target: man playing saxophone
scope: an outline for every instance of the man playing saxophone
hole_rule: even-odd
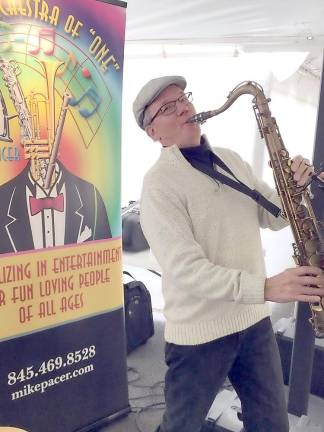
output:
[[[241,401],[245,432],[288,432],[289,428],[279,353],[270,321],[267,300],[280,303],[298,301],[317,303],[324,294],[324,277],[319,267],[303,266],[286,270],[270,278],[266,278],[259,228],[282,229],[288,221],[277,212],[277,217],[265,208],[280,207],[280,200],[276,191],[254,175],[250,166],[237,154],[225,148],[211,148],[206,137],[201,135],[200,124],[187,122],[196,114],[190,91],[185,93],[186,81],[182,76],[166,76],[151,80],[142,88],[134,102],[133,109],[137,124],[154,140],[162,144],[160,158],[144,177],[141,201],[141,224],[146,237],[162,269],[162,286],[165,302],[165,357],[168,368],[165,379],[165,393],[166,409],[158,432],[199,432],[205,417],[220,387],[228,376]],[[306,185],[314,170],[305,159],[297,155],[292,161],[295,182],[300,186]],[[255,200],[206,174],[204,169],[225,174],[233,180],[244,184],[247,190],[259,193]]]

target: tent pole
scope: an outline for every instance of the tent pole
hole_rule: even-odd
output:
[[[308,303],[298,303],[297,310],[295,334],[293,345],[289,384],[288,408],[288,412],[299,417],[303,415],[307,415],[312,376],[315,345],[315,336],[312,328],[308,321],[311,315]],[[322,64],[322,72],[320,94],[318,109],[316,134],[313,159],[315,168],[319,168],[321,162],[324,161],[324,124],[323,120],[324,116],[324,75],[323,77],[324,64]],[[319,220],[323,220],[324,212],[324,193],[315,184],[311,191],[314,195],[313,204],[316,216]]]

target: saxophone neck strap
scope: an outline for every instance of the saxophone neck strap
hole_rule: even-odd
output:
[[[237,178],[226,164],[216,155],[211,151],[211,155],[213,162],[221,168],[226,172],[230,174],[235,180],[221,173],[207,165],[196,160],[191,160],[190,162],[193,167],[209,176],[223,184],[224,184],[248,196],[253,199],[256,203],[264,208],[274,216],[277,217],[281,216],[282,212],[281,209],[271,202],[255,189],[251,189]]]

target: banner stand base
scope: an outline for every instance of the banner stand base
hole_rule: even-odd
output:
[[[105,417],[99,420],[80,429],[75,430],[74,432],[89,432],[108,424],[128,414],[131,410],[130,406],[127,407],[107,417]]]

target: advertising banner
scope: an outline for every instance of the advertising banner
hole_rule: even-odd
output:
[[[63,432],[86,431],[129,411],[128,403],[123,304],[120,200],[121,156],[121,109],[126,3],[119,1],[77,0],[0,0],[0,428],[14,428],[29,432]]]

